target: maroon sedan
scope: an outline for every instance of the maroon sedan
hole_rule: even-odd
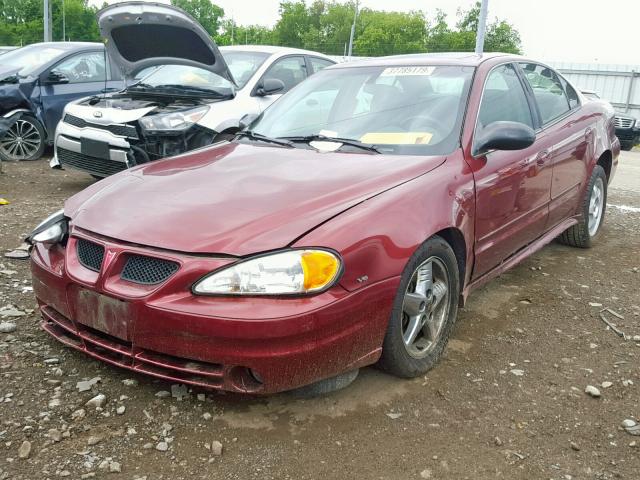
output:
[[[268,393],[308,386],[309,391],[326,391],[350,382],[361,367],[375,363],[401,378],[422,375],[437,363],[451,333],[458,309],[472,290],[518,263],[554,239],[579,247],[589,247],[600,232],[606,204],[607,186],[615,171],[620,148],[614,133],[613,112],[607,104],[587,100],[559,74],[543,64],[516,56],[451,54],[400,56],[339,65],[322,70],[281,98],[232,142],[223,142],[177,157],[136,167],[95,184],[66,201],[65,210],[47,219],[31,234],[33,285],[44,318],[43,329],[64,343],[104,362],[176,382],[240,392]]]

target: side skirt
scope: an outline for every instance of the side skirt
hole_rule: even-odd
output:
[[[548,231],[536,240],[521,249],[494,268],[482,276],[468,284],[463,290],[460,297],[460,306],[463,307],[471,291],[483,285],[515,266],[534,253],[540,250],[552,241],[565,230],[578,223],[578,217],[573,217],[565,220]]]

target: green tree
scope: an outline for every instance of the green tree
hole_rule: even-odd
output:
[[[222,20],[224,16],[224,10],[220,7],[214,4],[209,0],[171,0],[171,4],[184,10],[197,20],[211,36],[217,35]]]

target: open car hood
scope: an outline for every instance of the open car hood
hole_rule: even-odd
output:
[[[181,9],[168,5],[138,1],[130,1],[111,5],[99,11],[97,17],[99,28],[109,54],[121,69],[126,78],[130,78],[143,69],[148,67],[168,64],[193,66],[207,70],[220,76],[235,84],[233,77],[217,46],[203,27],[192,17]]]

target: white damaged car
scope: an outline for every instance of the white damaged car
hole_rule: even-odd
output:
[[[99,179],[136,165],[186,152],[235,135],[241,127],[241,119],[246,115],[257,116],[280,96],[317,71],[336,62],[316,52],[288,48],[264,46],[248,46],[218,47],[201,25],[184,11],[175,7],[136,1],[113,4],[98,12],[98,24],[109,54],[131,84],[123,90],[81,99],[67,105],[55,133],[52,167],[68,167],[82,170]],[[146,68],[152,72],[134,82]]]

